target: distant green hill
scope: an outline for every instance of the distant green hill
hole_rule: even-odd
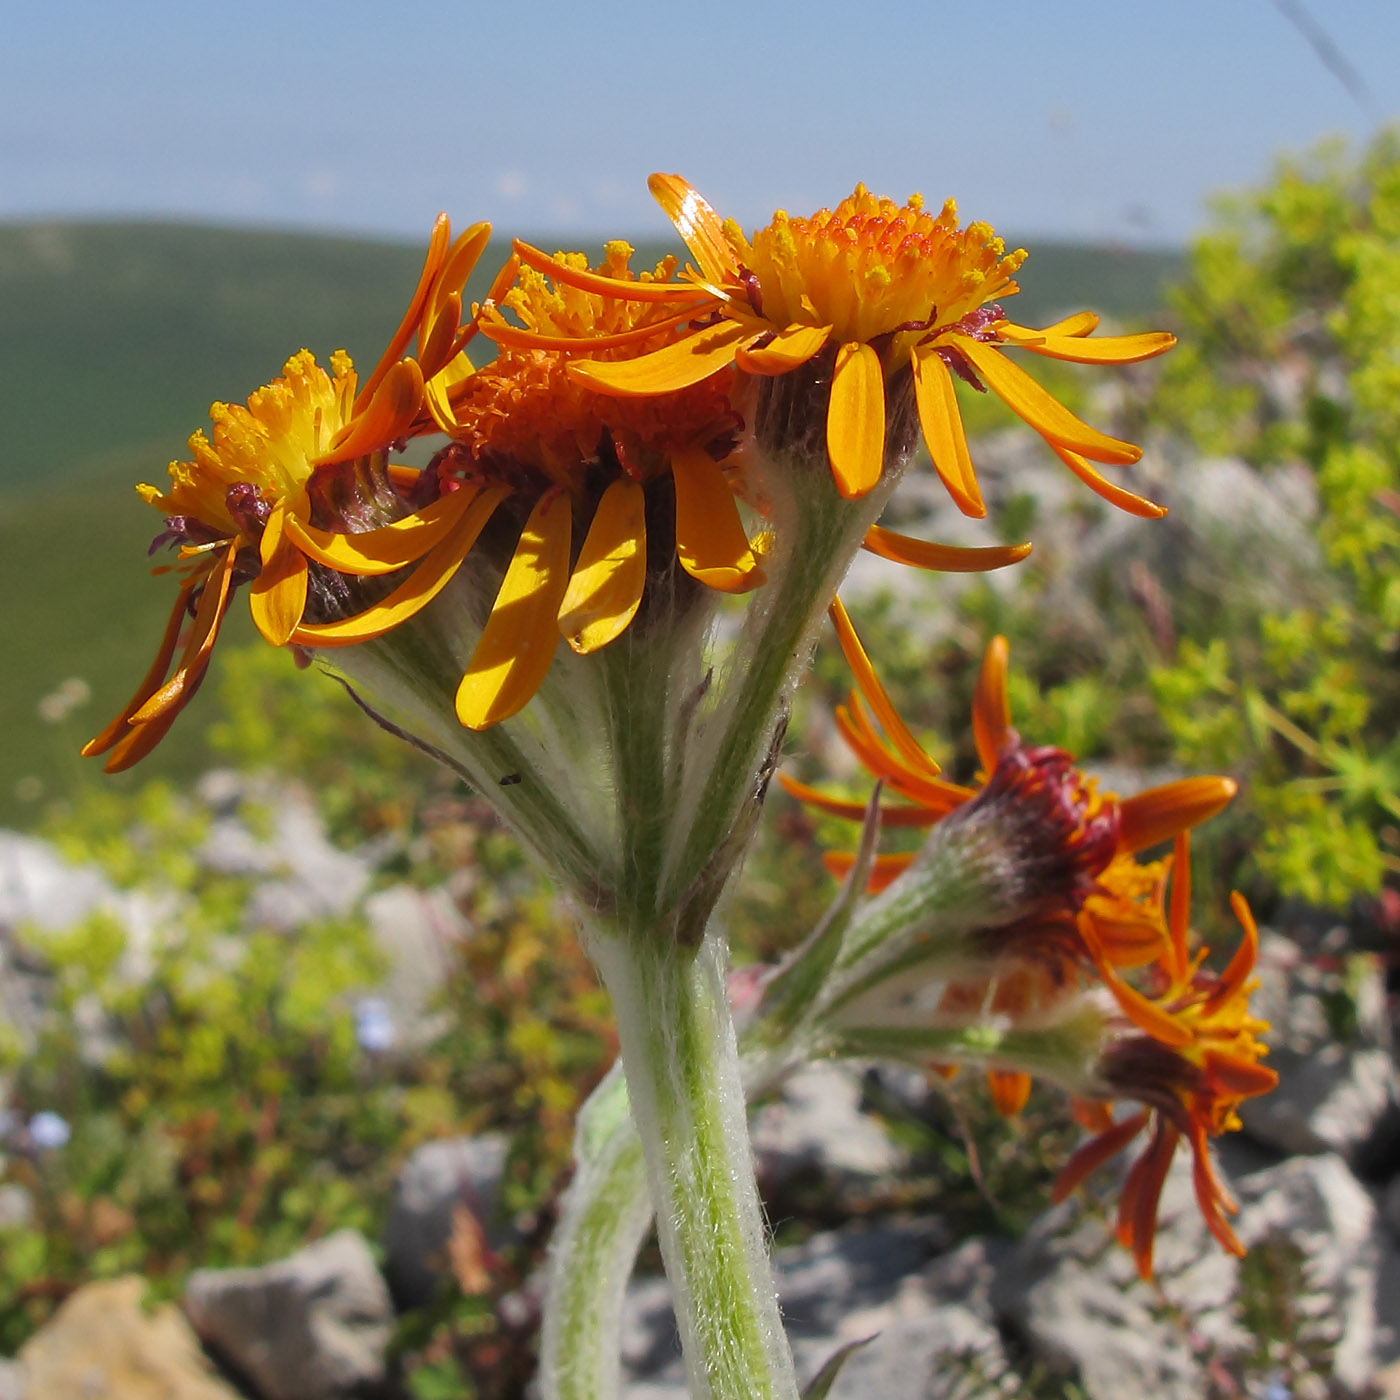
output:
[[[344,346],[363,367],[372,364],[401,315],[421,265],[422,245],[154,223],[95,223],[0,226],[0,598],[0,735],[0,822],[23,822],[34,806],[15,797],[16,782],[36,776],[49,793],[70,780],[73,740],[105,722],[143,673],[172,598],[170,587],[147,576],[143,553],[159,521],[131,490],[137,480],[159,481],[215,398],[238,401],[278,372],[287,355],[305,346],[322,358]],[[1177,255],[1033,244],[1015,314],[1028,322],[1087,305],[1125,321],[1146,317],[1160,305],[1162,285],[1183,265]],[[66,731],[49,729],[35,714],[38,700],[70,675],[89,681],[95,698]],[[200,757],[199,724],[192,714],[141,771],[187,771]],[[472,292],[479,296],[504,254],[504,245],[489,249]],[[635,265],[654,263],[666,246],[641,247]]]

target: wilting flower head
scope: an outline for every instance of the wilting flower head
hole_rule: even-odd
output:
[[[836,723],[845,741],[869,772],[908,802],[884,804],[880,810],[882,826],[931,828],[958,811],[960,820],[981,821],[1014,856],[1010,861],[1025,889],[1014,900],[1025,912],[997,935],[1003,941],[1061,950],[1086,963],[1095,959],[1081,932],[1086,920],[1098,928],[1096,947],[1118,966],[1136,966],[1158,955],[1167,939],[1158,914],[1162,866],[1142,866],[1132,857],[1221,811],[1237,788],[1227,777],[1181,779],[1124,799],[1100,790],[1062,749],[1026,746],[1011,724],[1007,685],[1008,647],[1004,637],[993,638],[985,653],[974,696],[971,727],[983,774],[975,788],[947,781],[891,703],[839,600],[831,608],[838,638],[857,681],[845,705],[837,707]],[[780,774],[782,786],[805,803],[837,816],[860,819],[865,805],[833,797]],[[883,855],[877,861],[871,888],[880,889],[916,862],[916,853]],[[854,857],[833,851],[823,858],[832,873],[844,874]]]
[[[1037,331],[1007,321],[997,298],[1013,295],[1025,251],[1009,252],[986,223],[959,229],[953,200],[932,216],[915,195],[902,207],[859,186],[849,198],[804,220],[781,212],[749,240],[732,221],[722,221],[708,203],[680,176],[657,174],[649,185],[700,266],[672,290],[672,304],[690,327],[678,341],[618,365],[585,360],[572,370],[578,378],[614,395],[643,396],[674,391],[732,364],[751,376],[774,377],[817,363],[830,384],[824,435],[832,472],[841,494],[855,498],[873,490],[883,471],[889,396],[911,384],[925,441],[936,469],[959,507],[969,515],[985,515],[954,392],[954,375],[981,390],[989,388],[1041,435],[1075,474],[1116,506],[1150,517],[1164,511],[1106,480],[1090,462],[1124,465],[1137,461],[1141,450],[1084,424],[1004,354],[1010,348],[1082,363],[1128,363],[1161,354],[1175,343],[1168,333],[1091,338],[1099,318],[1086,312]]]
[[[1245,1099],[1271,1091],[1278,1075],[1258,1062],[1268,1048],[1257,1039],[1269,1026],[1249,1013],[1249,1002],[1258,950],[1258,931],[1246,901],[1236,892],[1230,900],[1243,930],[1242,942],[1221,974],[1204,967],[1207,949],[1192,955],[1189,948],[1190,871],[1187,838],[1183,833],[1176,842],[1169,916],[1170,941],[1162,957],[1147,970],[1142,991],[1105,966],[1103,976],[1123,1011],[1125,1026],[1108,1044],[1098,1070],[1100,1100],[1127,1099],[1143,1107],[1116,1122],[1103,1102],[1082,1106],[1082,1117],[1098,1132],[1073,1155],[1056,1180],[1055,1199],[1062,1199],[1087,1176],[1145,1132],[1149,1142],[1128,1173],[1119,1207],[1117,1235],[1134,1252],[1142,1276],[1150,1277],[1156,1220],[1162,1187],[1179,1141],[1185,1137],[1192,1151],[1195,1193],[1206,1224],[1218,1241],[1234,1254],[1245,1252],[1225,1217],[1237,1209],[1211,1161],[1208,1139],[1239,1127],[1238,1106]]]
[[[465,494],[420,516],[411,514],[418,473],[387,464],[390,444],[431,427],[430,399],[470,369],[461,350],[472,330],[460,324],[461,288],[484,247],[490,227],[476,224],[453,243],[446,218],[438,219],[415,297],[385,353],[362,387],[345,352],[334,353],[329,375],[305,349],[286,362],[281,377],[250,395],[246,405],[213,404],[212,439],[200,430],[189,439],[191,459],[170,464],[170,488],[140,485],[141,497],[166,515],[166,528],[153,545],[177,544],[180,587],[156,659],[131,700],[109,726],[83,749],[86,756],[110,751],[108,772],[129,767],[152,750],[199,688],[236,586],[248,584],[252,616],[262,635],[276,646],[300,640],[308,607],[348,596],[344,578],[399,572],[420,558],[461,535]],[[397,591],[369,609],[380,622],[396,617]],[[418,358],[398,359],[416,333]]]

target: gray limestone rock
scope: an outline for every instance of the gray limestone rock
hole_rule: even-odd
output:
[[[381,1384],[386,1374],[386,1350],[394,1324],[390,1296],[365,1239],[353,1230],[341,1230],[283,1260],[257,1269],[199,1270],[190,1277],[185,1298],[186,1313],[198,1333],[253,1384],[262,1400],[339,1400],[360,1388]]]
[[[385,1230],[386,1272],[396,1296],[404,1306],[419,1306],[431,1300],[448,1267],[447,1248],[452,1231],[454,1209],[465,1205],[484,1227],[488,1244],[498,1248],[505,1238],[498,1219],[501,1183],[510,1140],[500,1132],[424,1143],[411,1155],[399,1174]]]
[[[1246,1101],[1239,1111],[1247,1134],[1288,1154],[1338,1152],[1354,1164],[1381,1133],[1391,1131],[1400,1112],[1400,1082],[1392,1052],[1383,976],[1377,962],[1356,961],[1349,977],[1306,958],[1290,940],[1269,933],[1263,937],[1257,971],[1261,986],[1252,1001],[1252,1012],[1270,1023],[1268,1064],[1280,1074],[1280,1085],[1271,1093]]]
[[[861,1110],[862,1090],[859,1075],[848,1067],[823,1061],[806,1067],[786,1081],[779,1096],[756,1110],[751,1119],[751,1137],[757,1170],[767,1192],[777,1193],[797,1179],[809,1175],[839,1197],[866,1194],[882,1179],[891,1177],[907,1166],[907,1156],[892,1143],[879,1121]]]

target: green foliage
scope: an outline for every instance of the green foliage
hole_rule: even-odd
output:
[[[1157,401],[1160,413],[1204,448],[1238,453],[1265,471],[1280,461],[1303,460],[1314,472],[1318,501],[1317,533],[1323,554],[1322,602],[1303,607],[1282,604],[1259,619],[1258,634],[1184,637],[1173,663],[1156,669],[1151,682],[1177,753],[1186,764],[1228,765],[1248,781],[1251,819],[1247,833],[1258,874],[1285,893],[1333,906],[1378,889],[1387,872],[1400,871],[1400,687],[1394,662],[1400,618],[1400,201],[1400,134],[1390,132],[1355,161],[1337,144],[1281,167],[1272,186],[1226,202],[1219,226],[1193,248],[1190,278],[1175,300],[1184,323],[1183,350],[1169,362]]]

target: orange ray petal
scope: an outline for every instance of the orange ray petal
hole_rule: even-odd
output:
[[[952,344],[968,361],[984,382],[1018,415],[1046,439],[1097,461],[1120,465],[1130,464],[1141,459],[1141,449],[1129,443],[1115,439],[1093,428],[1068,410],[1035,380],[994,346],[960,334],[950,336]]]
[[[419,281],[402,320],[372,373],[360,389],[352,410],[357,416],[366,409],[384,377],[401,355],[416,331],[427,299],[446,258],[450,232],[450,223],[445,213],[439,213],[434,223]]]
[[[984,572],[1008,566],[1026,558],[1033,550],[1030,542],[1007,546],[961,547],[918,540],[875,525],[870,527],[862,543],[864,549],[879,556],[904,565],[938,572]]]
[[[866,343],[852,342],[839,346],[832,380],[827,421],[827,448],[834,479],[841,496],[853,500],[867,494],[879,481],[882,473],[885,435],[885,405],[883,373],[878,353]]]
[[[1131,1245],[1140,1275],[1145,1280],[1151,1279],[1156,1227],[1161,1195],[1179,1137],[1175,1128],[1159,1119],[1156,1129],[1147,1149],[1131,1171],[1125,1188],[1119,1226],[1119,1239]]]
[[[830,796],[781,772],[776,776],[783,789],[796,799],[834,816],[859,821],[864,820],[868,804]],[[888,806],[879,807],[881,826],[890,828],[925,827],[935,824],[944,814],[925,807],[904,805]]]
[[[1133,854],[1173,838],[1179,833],[1202,823],[1220,812],[1236,794],[1239,786],[1230,778],[1212,776],[1200,776],[1160,785],[1120,801],[1119,851]]]
[[[999,635],[992,638],[985,651],[974,695],[972,717],[975,746],[984,772],[990,775],[1011,732],[1011,722],[1007,684],[1009,645],[1005,637]]]
[[[288,515],[285,505],[279,505],[273,512],[264,531],[260,549],[262,564],[258,575],[249,587],[250,612],[255,625],[266,641],[275,646],[285,645],[300,622],[305,608],[308,589],[308,568],[306,558],[286,535],[284,525]]]
[[[810,360],[826,345],[832,330],[831,326],[816,327],[799,324],[793,324],[777,334],[771,341],[760,347],[747,348],[741,345],[735,355],[736,366],[745,372],[765,376],[776,376],[787,372]]]
[[[333,438],[330,450],[314,460],[316,465],[337,463],[384,449],[407,433],[423,401],[423,374],[416,360],[399,360],[386,374],[366,408]]]
[[[559,637],[557,619],[568,582],[573,505],[567,492],[557,490],[542,497],[531,511],[481,636],[455,696],[457,717],[466,728],[480,730],[516,714],[533,696],[549,671]]]
[[[1171,887],[1168,906],[1169,956],[1168,970],[1174,984],[1184,981],[1189,973],[1190,963],[1188,942],[1191,899],[1191,883],[1189,831],[1181,831],[1175,838],[1171,874]]]
[[[139,710],[163,682],[177,646],[179,634],[185,619],[189,601],[198,580],[187,580],[181,587],[170,614],[154,660],[130,700],[110,723],[81,749],[82,757],[91,757],[105,752],[131,732],[130,717]]]
[[[1108,480],[1084,457],[1051,441],[1050,447],[1080,480],[1103,499],[1115,507],[1140,518],[1159,519],[1168,513],[1167,508],[1132,492]]]
[[[1024,1108],[1028,1101],[1032,1085],[1031,1076],[1023,1072],[988,1069],[987,1076],[994,1106],[1000,1116],[1008,1118],[1017,1116]]]
[[[452,244],[445,257],[441,271],[434,281],[429,315],[424,320],[433,320],[451,297],[457,299],[458,315],[467,281],[488,244],[492,229],[490,222],[478,222],[468,227]],[[423,357],[420,341],[420,361]]]
[[[714,300],[709,294],[700,291],[691,283],[670,283],[616,278],[586,270],[571,268],[540,250],[517,239],[513,243],[513,249],[520,262],[565,285],[613,299],[640,302],[690,303],[696,307]]]
[[[1115,1123],[1081,1145],[1070,1157],[1057,1175],[1051,1190],[1051,1201],[1056,1204],[1061,1202],[1092,1173],[1121,1152],[1141,1131],[1148,1121],[1148,1111],[1142,1111]]]
[[[932,350],[912,353],[916,401],[922,432],[935,468],[958,508],[969,517],[982,518],[987,513],[971,460],[951,374],[941,357]]]
[[[231,596],[233,567],[237,554],[237,542],[230,542],[210,572],[196,609],[194,619],[179,662],[172,677],[129,716],[131,724],[145,724],[173,707],[179,709],[187,698],[186,691],[202,673],[216,639]]]
[[[914,853],[880,855],[876,857],[866,888],[868,893],[875,894],[883,890],[908,868],[915,858]],[[856,858],[855,853],[833,852],[822,853],[822,864],[836,879],[844,879],[854,865]]]
[[[285,534],[306,556],[341,573],[363,576],[381,575],[408,566],[437,544],[457,523],[475,495],[470,488],[445,495],[411,515],[383,527],[355,534],[344,534],[322,530],[306,524],[290,513],[285,518]]]
[[[718,591],[734,593],[748,591],[763,581],[763,573],[750,545],[732,491],[719,465],[703,449],[687,448],[672,452],[672,472],[675,492],[677,557],[690,576]]]
[[[569,375],[578,382],[601,392],[623,397],[644,397],[681,389],[702,381],[730,363],[739,344],[753,335],[752,329],[741,323],[726,319],[687,336],[673,344],[634,359],[615,361],[573,361],[568,368]]]
[[[615,640],[630,623],[641,601],[646,571],[645,498],[641,483],[624,476],[611,484],[602,495],[558,612],[558,628],[576,654],[588,654]]]
[[[902,720],[884,688],[858,637],[846,609],[838,596],[833,598],[829,612],[841,649],[859,688],[895,749],[913,770],[935,777],[940,771],[939,766],[925,751]]]
[[[509,347],[562,352],[589,353],[641,343],[656,336],[658,332],[682,323],[693,315],[693,307],[684,307],[672,314],[612,334],[587,336],[546,334],[508,323],[497,309],[491,308],[483,313],[480,324],[482,334],[494,342]]]
[[[296,628],[290,640],[301,645],[322,648],[352,645],[380,636],[414,615],[444,588],[469,552],[493,512],[508,493],[507,488],[498,486],[481,490],[469,486],[462,489],[475,495],[452,530],[427,554],[409,576],[384,599],[352,617],[325,624],[302,624]]]
[[[683,177],[673,174],[655,173],[648,178],[648,188],[675,227],[708,280],[717,284],[737,281],[739,270],[734,251],[724,234],[722,222],[715,211]]]

